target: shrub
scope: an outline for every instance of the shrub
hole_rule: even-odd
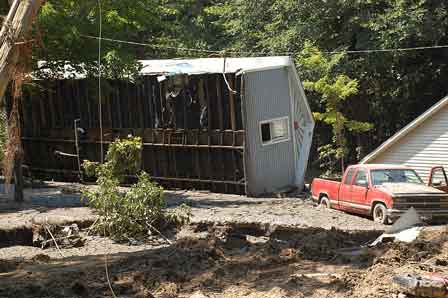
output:
[[[141,139],[131,136],[123,140],[118,139],[109,146],[104,164],[84,160],[83,167],[87,175],[96,175],[98,188],[93,190],[85,189],[82,193],[88,200],[91,207],[97,210],[100,216],[93,228],[98,232],[119,240],[141,237],[147,234],[150,229],[157,232],[159,227],[167,223],[179,226],[189,222],[190,214],[188,207],[182,207],[178,210],[170,211],[164,211],[165,204],[163,188],[152,181],[147,173],[142,170],[137,176],[137,183],[133,184],[128,191],[121,191],[119,186],[126,174],[133,174],[138,171],[141,155]]]

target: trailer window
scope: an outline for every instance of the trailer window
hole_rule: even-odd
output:
[[[284,117],[282,118],[273,119],[266,121],[260,122],[260,131],[262,143],[263,145],[267,145],[280,142],[289,140],[289,117]]]

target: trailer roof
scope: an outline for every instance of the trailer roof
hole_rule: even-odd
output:
[[[187,74],[191,75],[196,74],[219,73],[229,73],[246,72],[283,67],[287,67],[293,65],[292,59],[288,56],[274,56],[270,57],[254,57],[232,58],[207,58],[185,59],[142,60],[138,60],[142,64],[141,75],[168,75]],[[42,68],[46,65],[46,61],[38,61],[38,67],[41,68],[40,76],[61,79],[84,79],[87,75],[82,64],[75,68],[68,61],[60,71],[52,71]],[[39,75],[36,73],[31,76],[35,79],[39,79]]]
[[[143,65],[141,72],[143,74],[190,74],[213,73],[234,73],[248,71],[253,71],[292,65],[291,64],[291,58],[287,56],[276,56],[272,57],[256,57],[234,58],[209,58],[187,59],[146,60],[139,60]]]

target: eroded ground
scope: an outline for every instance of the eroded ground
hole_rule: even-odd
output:
[[[358,247],[374,240],[385,228],[367,219],[335,211],[329,211],[316,208],[308,201],[297,198],[274,198],[252,199],[243,197],[189,192],[169,192],[168,197],[168,208],[174,208],[182,203],[190,204],[193,212],[193,222],[180,231],[166,232],[167,239],[152,234],[146,242],[116,243],[108,239],[87,234],[86,228],[81,232],[86,242],[80,247],[63,248],[59,251],[54,247],[43,249],[26,245],[4,245],[0,250],[0,297],[113,297],[104,271],[106,262],[114,293],[119,297],[194,297],[198,298],[209,297],[267,297],[271,298],[290,297],[395,297],[399,292],[392,282],[393,275],[405,272],[437,272],[448,273],[447,233],[444,227],[429,230],[411,244],[392,243],[365,250],[352,256],[340,252],[347,248]],[[75,204],[77,200],[65,198],[75,196],[64,191],[41,199],[42,194],[29,195],[24,206],[6,207],[0,210],[0,230],[12,229],[20,223],[25,231],[29,224],[55,220],[59,224],[76,222],[82,225],[95,219],[95,214],[87,208]]]

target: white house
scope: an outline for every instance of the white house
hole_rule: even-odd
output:
[[[441,100],[382,144],[375,150],[364,158],[361,163],[401,164],[414,168],[426,183],[429,178],[429,173],[432,167],[437,166],[448,166],[448,96]]]

